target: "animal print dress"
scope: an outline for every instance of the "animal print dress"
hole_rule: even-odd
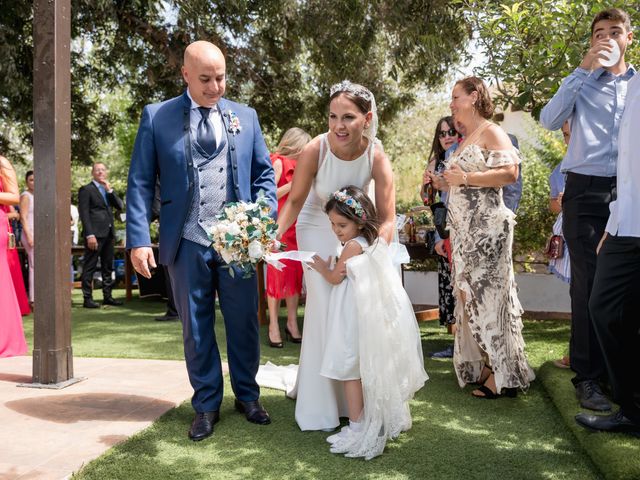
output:
[[[493,370],[498,393],[504,388],[518,387],[526,389],[535,376],[525,357],[521,317],[523,310],[518,298],[512,263],[512,248],[515,214],[504,205],[501,188],[459,186],[450,188],[448,207],[448,218],[452,251],[452,278],[456,300],[455,314],[458,327],[456,333],[453,363],[460,386],[478,381],[485,364]],[[493,168],[521,163],[519,153],[515,150],[489,151],[472,143],[447,160],[447,168],[457,164],[464,172],[483,172]]]

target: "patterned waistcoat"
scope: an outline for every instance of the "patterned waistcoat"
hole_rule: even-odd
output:
[[[233,185],[231,169],[228,163],[228,143],[225,136],[213,155],[208,157],[191,137],[191,148],[194,172],[194,191],[193,200],[185,224],[182,237],[186,239],[207,247],[212,243],[206,231],[217,222],[215,215],[219,213],[226,202],[236,201],[233,188],[227,188],[227,185]]]

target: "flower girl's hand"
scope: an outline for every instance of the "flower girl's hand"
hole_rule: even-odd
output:
[[[322,259],[319,255],[313,255],[313,262],[309,262],[308,265],[312,268],[320,273],[326,272],[330,270],[330,266],[332,261],[332,257],[329,257],[326,261]]]

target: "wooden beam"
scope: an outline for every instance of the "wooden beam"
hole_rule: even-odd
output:
[[[34,69],[33,90],[34,134],[33,146],[34,156],[35,198],[34,202],[35,288],[33,375],[33,384],[68,384],[73,375],[73,362],[71,342],[70,273],[71,234],[70,229],[70,100],[70,0],[34,0],[33,34],[34,38]]]

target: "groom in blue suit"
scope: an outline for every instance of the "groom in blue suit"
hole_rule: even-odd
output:
[[[194,391],[192,405],[196,413],[188,437],[197,442],[213,434],[213,426],[219,419],[219,410],[223,395],[223,379],[220,356],[214,332],[215,297],[217,293],[226,329],[231,384],[235,395],[235,408],[253,423],[269,424],[270,417],[259,402],[260,391],[255,379],[259,363],[259,341],[257,311],[257,288],[255,275],[247,280],[240,275],[230,276],[223,260],[212,248],[206,230],[216,222],[215,217],[227,202],[255,201],[260,190],[266,194],[275,216],[277,206],[274,174],[255,110],[225,99],[226,62],[221,50],[209,42],[198,41],[189,45],[185,51],[182,75],[188,87],[183,95],[161,103],[148,105],[144,108],[133,151],[128,179],[127,200],[127,244],[135,270],[149,279],[156,265],[151,247],[149,228],[156,181],[159,177],[161,203],[160,262],[168,267],[177,308],[183,327],[184,350],[189,378]]]

